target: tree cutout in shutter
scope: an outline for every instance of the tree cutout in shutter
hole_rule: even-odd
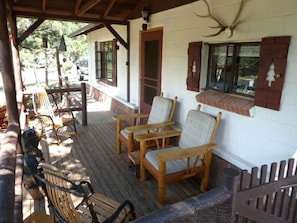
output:
[[[269,70],[266,77],[266,81],[268,82],[268,86],[271,87],[272,83],[272,82],[276,80],[275,78],[279,78],[280,76],[280,74],[276,74],[275,71],[275,67],[274,63],[272,63],[269,68]]]
[[[192,72],[192,73],[196,73],[196,63],[197,62],[193,61]]]
[[[280,104],[282,92],[286,70],[287,60],[287,56],[290,43],[290,36],[283,36],[281,37],[269,37],[263,38],[261,44],[259,70],[256,90],[254,104],[262,107],[276,110],[280,110]]]
[[[201,60],[201,54],[202,42],[191,42],[190,44],[189,42],[188,55],[188,62],[187,81],[187,90],[195,91],[199,92],[200,84],[199,86],[200,80]]]

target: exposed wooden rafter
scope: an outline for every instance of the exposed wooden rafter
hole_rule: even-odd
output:
[[[110,0],[106,7],[104,8],[103,12],[104,12],[101,16],[101,18],[103,18],[107,16],[114,4],[116,0]]]
[[[101,1],[102,0],[92,0],[94,1],[89,1],[82,6],[79,10],[77,14],[79,16],[80,16],[93,7]]]
[[[127,49],[129,48],[128,43],[116,32],[117,31],[113,29],[111,25],[107,24],[104,24],[107,29],[111,32],[122,45]]]
[[[77,0],[75,4],[74,13],[73,14],[77,16],[79,8],[81,4],[82,0]]]
[[[41,10],[35,10],[35,9],[30,11],[28,10],[15,7],[13,9],[17,16],[24,17],[25,17],[52,19],[64,21],[74,21],[81,22],[96,23],[100,23],[121,24],[127,24],[127,22],[122,20],[121,18],[116,17],[112,17],[101,19],[98,18],[98,14],[90,13],[86,13],[80,16],[76,16],[72,14],[74,13],[70,11],[56,10],[51,10],[47,9],[46,11],[42,13]]]
[[[127,24],[128,20],[141,17],[141,10],[145,7],[149,7],[151,12],[154,13],[169,9],[170,8],[176,7],[193,2],[198,0],[174,0],[176,1],[168,0],[116,0],[91,0],[87,1],[79,0],[42,0],[36,1],[16,0],[6,0],[6,3],[10,2],[11,8],[6,7],[8,11],[12,11],[13,15],[17,17],[41,18],[57,20],[70,21],[93,23],[123,24]]]
[[[45,19],[39,19],[33,23],[27,30],[18,37],[18,44],[19,44],[27,37],[37,28],[43,23]]]
[[[46,10],[46,6],[47,0],[43,0],[42,3],[42,11],[45,11]]]

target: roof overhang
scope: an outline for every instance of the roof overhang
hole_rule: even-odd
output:
[[[85,34],[85,35],[88,34],[88,33],[104,27],[105,27],[104,24],[100,23],[101,24],[90,24],[83,27],[70,34],[69,37],[74,38],[72,37],[77,37],[77,36]]]
[[[198,0],[195,0],[152,0],[35,0],[31,1],[27,0],[7,0],[7,9],[10,14],[17,17],[24,17],[42,19],[40,18],[47,19],[67,21],[85,22],[90,23],[97,24],[101,23],[110,25],[115,24],[126,24],[129,20],[141,17],[141,12],[144,7],[149,8],[151,14],[190,3]]]

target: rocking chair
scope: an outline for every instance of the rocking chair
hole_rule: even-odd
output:
[[[55,135],[58,141],[60,142],[60,136],[68,137],[72,135],[77,133],[76,126],[76,120],[70,108],[65,109],[64,107],[61,113],[57,103],[54,96],[52,94],[52,103],[44,87],[40,87],[37,92],[33,99],[34,112],[35,112],[37,118],[41,121],[43,134],[48,131],[52,131]]]
[[[200,110],[200,104],[197,110],[189,110],[184,127],[182,131],[168,130],[169,131],[157,132],[136,136],[135,139],[140,142],[140,175],[141,181],[146,181],[146,170],[151,173],[154,178],[158,181],[158,200],[162,205],[165,201],[165,195],[166,185],[175,182],[193,177],[199,174],[202,174],[202,178],[200,186],[200,190],[203,191],[207,190],[208,186],[210,168],[212,157],[212,150],[217,146],[214,144],[214,140],[221,118],[221,111],[216,117],[201,111]],[[179,141],[177,146],[167,146],[165,142],[168,137],[179,137]],[[147,149],[150,145],[152,140],[156,141],[157,148],[148,151]]]
[[[121,204],[99,193],[95,193],[90,183],[86,181],[77,182],[73,182],[66,178],[59,169],[49,164],[44,163],[40,163],[41,172],[35,175],[38,181],[39,181],[48,199],[50,209],[53,215],[59,222],[68,223],[75,223],[88,222],[97,223],[101,222],[106,223],[119,223],[131,221],[135,219],[134,206],[128,199]],[[75,207],[72,198],[73,196],[81,198],[81,202]]]

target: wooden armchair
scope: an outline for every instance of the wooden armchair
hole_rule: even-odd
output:
[[[47,131],[52,131],[55,135],[58,141],[60,141],[59,136],[66,136],[68,137],[72,135],[77,133],[76,126],[76,120],[70,108],[66,109],[64,107],[62,112],[59,111],[58,105],[53,95],[52,95],[52,103],[44,87],[40,87],[37,92],[33,99],[33,104],[35,113],[37,118],[41,121],[42,125],[42,129],[43,133]]]
[[[121,204],[99,193],[95,193],[90,183],[86,181],[78,182],[73,182],[66,178],[59,169],[49,164],[41,163],[39,165],[42,171],[36,175],[37,180],[40,182],[48,199],[50,209],[55,218],[59,222],[67,222],[72,223],[89,222],[96,223],[103,222],[107,223],[120,222],[128,222],[135,219],[134,206],[128,199]],[[81,201],[75,208],[72,197],[81,197]]]
[[[191,110],[189,111],[182,131],[169,130],[165,131],[152,133],[136,136],[135,139],[140,142],[140,175],[141,181],[146,181],[146,171],[147,169],[158,182],[158,199],[160,203],[165,203],[165,197],[166,185],[175,182],[193,177],[199,174],[202,174],[202,178],[200,188],[201,192],[207,190],[208,185],[210,168],[212,157],[212,151],[215,147],[214,140],[221,118],[221,112],[215,117],[209,114],[200,111],[200,104],[196,110]],[[180,138],[177,146],[168,147],[165,142],[168,137],[178,137]],[[155,140],[157,147],[153,150],[147,150],[151,140]]]
[[[161,96],[156,96],[154,97],[150,114],[145,114],[141,113],[128,115],[117,115],[113,117],[117,122],[117,153],[121,153],[121,149],[122,143],[126,146],[129,152],[134,151],[134,145],[135,143],[134,136],[137,135],[168,128],[175,123],[172,122],[176,106],[177,100],[177,96],[173,100],[168,98],[164,98],[162,93]],[[140,120],[143,118],[148,118],[147,124],[140,124]],[[123,128],[125,121],[130,123],[130,126]]]

